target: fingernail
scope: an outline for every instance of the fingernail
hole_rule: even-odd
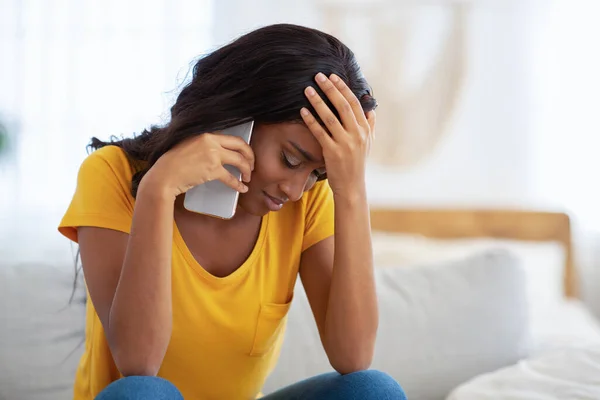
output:
[[[338,76],[334,74],[331,74],[330,76],[330,80],[335,83],[337,83],[339,80]]]
[[[313,96],[317,93],[316,92],[313,88],[309,86],[308,88],[307,86],[306,92],[309,96]]]
[[[319,72],[316,76],[316,80],[320,82],[325,82],[327,79],[325,75],[323,73]]]
[[[246,185],[242,185],[242,189],[241,187],[242,192],[244,192],[244,193],[248,191],[248,187]]]
[[[306,108],[302,107],[304,108],[301,108],[300,113],[301,111],[301,115],[306,116],[310,115],[309,114],[309,112]]]

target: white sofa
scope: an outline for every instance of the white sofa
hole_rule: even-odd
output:
[[[409,399],[440,400],[445,398],[454,387],[480,374],[513,364],[528,355],[530,348],[529,321],[525,305],[524,275],[516,258],[504,251],[491,251],[474,255],[461,260],[410,267],[376,269],[376,274],[380,312],[380,321],[373,368],[387,372],[401,383]],[[304,291],[297,285],[294,302],[290,310],[286,337],[278,366],[268,380],[265,392],[315,374],[331,370],[320,344],[318,335]]]
[[[511,365],[528,355],[530,348],[530,332],[527,313],[524,275],[517,258],[504,251],[485,251],[459,260],[430,263],[426,265],[378,268],[376,272],[380,306],[380,328],[373,367],[389,373],[403,385],[410,399],[444,399],[454,387],[478,375]],[[81,275],[71,303],[74,274],[73,258],[75,249],[55,231],[57,218],[45,215],[30,218],[27,230],[22,229],[23,218],[16,218],[13,225],[4,220],[1,236],[0,285],[0,400],[54,400],[71,398],[71,387],[84,336],[84,309],[85,291]],[[293,305],[290,311],[286,338],[279,363],[265,386],[265,393],[303,378],[331,370],[319,341],[315,325],[302,286],[298,284]]]

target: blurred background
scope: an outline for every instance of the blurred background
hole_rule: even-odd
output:
[[[257,27],[278,22],[296,23],[320,29],[339,37],[355,52],[379,103],[377,137],[369,162],[367,182],[371,205],[396,207],[525,209],[567,212],[572,217],[576,262],[580,276],[581,295],[588,308],[600,318],[600,155],[600,121],[598,112],[600,87],[600,52],[597,41],[600,36],[600,2],[596,0],[319,0],[290,1],[260,0],[0,0],[0,258],[4,262],[60,261],[72,268],[72,253],[63,251],[70,244],[55,230],[74,192],[77,172],[91,137],[130,136],[153,124],[168,122],[170,108],[195,59]]]
[[[520,207],[568,210],[577,221],[581,246],[594,247],[594,234],[600,227],[600,189],[597,181],[600,120],[595,109],[600,88],[600,55],[594,42],[600,35],[600,27],[594,19],[600,12],[600,3],[594,0],[549,1],[537,0],[334,0],[306,1],[178,0],[172,1],[0,0],[0,210],[3,228],[15,223],[28,227],[14,216],[22,212],[38,214],[56,224],[73,194],[76,174],[91,136],[131,135],[154,123],[168,122],[168,110],[195,59],[255,27],[277,22],[289,22],[315,27],[338,36],[355,51],[378,100],[378,139],[372,153],[368,179],[370,201],[375,204],[453,207],[461,206]],[[595,262],[600,270],[600,253],[594,261],[593,249],[579,252],[588,264]],[[14,236],[14,231],[3,229],[2,235]]]

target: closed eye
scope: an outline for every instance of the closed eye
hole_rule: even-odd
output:
[[[285,165],[289,168],[292,169],[296,169],[301,166],[302,163],[300,162],[295,162],[298,160],[291,160],[285,152],[281,152],[281,157],[284,164]]]
[[[281,155],[281,159],[285,166],[291,169],[297,169],[302,166],[302,162],[294,159],[290,157],[284,152],[282,150]],[[319,181],[322,180],[327,179],[327,175],[325,171],[315,170],[312,172],[317,179],[315,180]]]

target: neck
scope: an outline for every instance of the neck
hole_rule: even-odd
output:
[[[182,194],[175,199],[175,213],[181,217],[194,222],[211,225],[217,227],[229,227],[233,225],[243,224],[248,222],[253,219],[260,218],[250,214],[238,205],[234,217],[228,220],[222,219],[189,211],[184,206],[184,195]]]

